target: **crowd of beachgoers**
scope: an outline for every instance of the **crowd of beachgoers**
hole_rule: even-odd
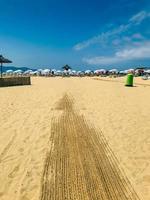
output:
[[[113,75],[114,77],[117,76],[124,76],[130,73],[134,74],[136,76],[149,76],[150,74],[150,69],[144,69],[138,68],[140,69],[130,69],[122,71],[120,71],[116,69],[107,70],[105,69],[98,69],[94,71],[93,70],[77,71],[69,69],[70,70],[62,70],[50,69],[46,69],[30,70],[24,71],[20,69],[15,71],[11,70],[8,70],[2,74],[5,76],[43,76],[47,77],[52,76],[88,76],[109,76]]]

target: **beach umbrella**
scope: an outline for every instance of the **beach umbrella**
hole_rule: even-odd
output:
[[[39,71],[33,71],[28,74],[32,75],[39,75]]]
[[[93,72],[91,70],[87,70],[86,69],[85,74],[89,74]]]
[[[56,72],[58,70],[55,69],[50,70]]]
[[[100,73],[105,73],[107,71],[104,69],[97,69],[99,70],[95,70],[98,71]]]
[[[29,74],[33,72],[32,70],[27,70],[23,73],[25,74]]]
[[[128,68],[127,73],[131,73],[134,72],[134,69],[129,69]]]
[[[99,70],[95,70],[94,73],[97,74],[106,73],[106,70],[104,69],[97,69]]]
[[[49,75],[50,73],[50,69],[45,69],[43,70],[42,70],[41,74],[44,75]]]
[[[150,74],[150,69],[144,71],[149,74]]]
[[[13,62],[5,58],[1,55],[0,54],[0,58],[1,70],[1,79],[2,77],[2,69],[3,63],[11,63]]]
[[[70,71],[64,69],[63,74],[65,75],[69,75]]]
[[[73,76],[76,75],[76,71],[74,70],[70,71],[69,70],[69,74]]]
[[[100,72],[100,70],[96,70],[95,69],[94,74],[99,74]]]
[[[14,71],[14,74],[22,74],[23,72],[23,71],[19,69],[19,70]]]
[[[95,69],[94,74],[99,75],[102,73],[100,70],[96,70]]]
[[[13,70],[7,70],[6,73],[7,74],[13,73]]]
[[[61,74],[63,72],[60,70],[55,71],[59,74]]]
[[[111,69],[110,71],[109,69],[109,74],[114,74],[112,75],[117,74],[118,74],[118,70],[116,69]]]
[[[79,75],[83,75],[84,73],[81,71],[77,71],[76,73],[79,77]]]
[[[49,73],[50,71],[50,69],[44,69],[45,74],[46,73]]]
[[[116,69],[112,69],[110,70],[109,71],[109,72],[116,73],[118,73],[118,70]]]
[[[100,69],[101,72],[106,72],[106,69]]]
[[[62,75],[62,71],[60,70],[56,70],[56,72],[52,72],[57,76],[58,76]]]
[[[122,71],[118,72],[121,74],[127,74],[126,70]]]
[[[81,71],[77,71],[77,74],[81,74],[83,72]]]
[[[43,70],[41,69],[39,69],[37,70],[39,75],[41,75]]]
[[[28,70],[25,72],[31,73],[34,71],[32,70]]]
[[[72,68],[68,65],[66,65],[62,67],[62,69],[67,71]]]
[[[36,71],[31,71],[26,74],[32,75],[36,74]]]
[[[39,69],[36,71],[41,72],[42,72],[42,69]]]
[[[13,75],[13,70],[7,70],[5,73],[5,75],[10,75],[8,76]],[[4,73],[3,74],[4,76]]]

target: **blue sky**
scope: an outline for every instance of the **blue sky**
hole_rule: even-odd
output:
[[[141,65],[150,66],[150,0],[94,0],[90,1],[84,0],[22,0],[0,0],[1,9],[0,16],[1,25],[0,30],[0,53],[13,60],[13,64],[16,66],[25,66],[38,68],[45,67],[59,68],[65,64],[68,64],[77,69],[83,68],[85,69],[90,68],[94,69],[98,68],[125,67],[131,67]]]

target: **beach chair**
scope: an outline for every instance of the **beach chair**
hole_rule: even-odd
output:
[[[148,80],[150,78],[147,76],[142,76],[142,80]]]

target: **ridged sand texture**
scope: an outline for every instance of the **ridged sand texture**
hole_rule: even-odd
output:
[[[139,199],[128,179],[122,170],[120,169],[119,164],[114,154],[110,148],[101,130],[97,130],[89,124],[83,116],[79,115],[77,110],[74,109],[73,100],[69,95],[65,94],[58,104],[55,110],[62,111],[62,114],[57,118],[53,118],[49,150],[46,155],[43,173],[41,181],[41,193],[40,200],[135,200]]]

